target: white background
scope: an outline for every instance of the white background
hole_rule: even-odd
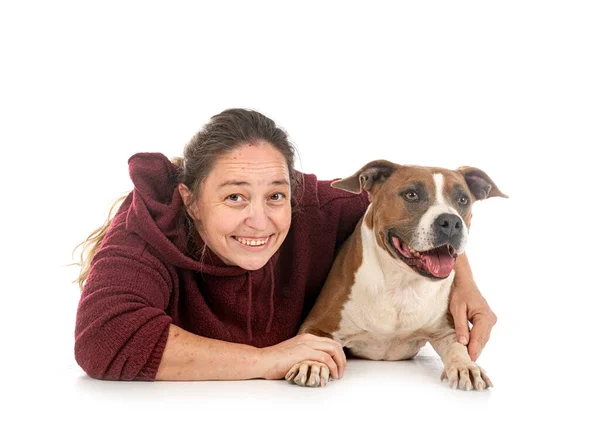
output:
[[[0,436],[54,435],[86,437],[224,437],[245,435],[267,437],[338,437],[377,434],[392,436],[496,437],[571,433],[572,437],[597,437],[598,281],[598,161],[594,152],[600,142],[600,13],[596,2],[559,1],[353,2],[139,2],[1,2],[0,35],[1,259],[1,396],[9,408],[0,413]],[[319,390],[297,388],[284,382],[124,383],[94,381],[86,377],[73,359],[73,329],[78,296],[70,250],[104,220],[110,201],[131,188],[126,159],[137,151],[159,151],[173,157],[211,116],[231,106],[258,109],[286,129],[300,152],[299,169],[324,179],[350,175],[369,160],[383,158],[400,163],[450,167],[473,165],[486,171],[509,197],[476,203],[468,251],[476,281],[500,319],[479,362],[488,370],[496,387],[486,393],[454,392],[438,382],[442,362],[427,348],[415,361],[402,363],[350,362],[345,378]]]

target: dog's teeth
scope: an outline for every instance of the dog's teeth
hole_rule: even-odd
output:
[[[410,247],[409,248],[410,252],[413,256],[418,257],[419,257],[420,253],[414,249]]]

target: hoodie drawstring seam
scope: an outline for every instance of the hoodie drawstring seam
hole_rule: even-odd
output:
[[[270,333],[274,317],[274,295],[275,285],[274,272],[273,265],[271,260],[269,260],[269,272],[271,279],[271,285],[269,299],[269,316],[265,330],[266,334]],[[253,339],[252,328],[252,279],[250,270],[247,272],[248,294],[247,317],[247,333],[250,342]]]
[[[274,272],[273,267],[272,260],[269,260],[269,264],[271,281],[270,302],[269,318],[268,321],[266,329],[266,334],[270,333],[272,323],[274,316],[274,291],[275,287]]]
[[[252,305],[252,280],[250,271],[247,272],[248,276],[247,280],[248,282],[248,297],[247,320],[247,332],[249,337],[249,341],[252,341],[252,327],[251,323]]]

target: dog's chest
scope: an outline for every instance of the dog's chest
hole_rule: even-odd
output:
[[[413,357],[427,340],[429,335],[439,330],[444,321],[448,306],[448,296],[453,275],[446,279],[433,282],[426,279],[419,279],[407,272],[382,265],[380,259],[375,257],[376,249],[364,248],[363,262],[355,274],[355,281],[352,286],[348,301],[343,305],[339,329],[332,335],[353,353],[364,358],[396,360]]]

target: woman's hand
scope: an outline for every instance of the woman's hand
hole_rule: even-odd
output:
[[[468,286],[456,286],[452,289],[449,308],[454,320],[457,339],[462,345],[467,345],[469,354],[472,361],[476,361],[489,339],[493,326],[497,323],[497,318],[475,284]],[[468,321],[472,322],[472,327],[469,333]]]
[[[261,376],[266,379],[282,379],[293,366],[303,361],[308,360],[316,361],[327,365],[333,378],[337,379],[342,377],[346,366],[346,358],[342,346],[337,342],[329,338],[315,336],[311,334],[301,334],[276,345],[260,349],[259,360]]]
[[[458,258],[455,266],[456,274],[450,296],[449,309],[454,320],[457,339],[461,344],[468,346],[468,350],[471,360],[474,361],[478,358],[489,339],[493,326],[497,323],[497,318],[482,295],[475,283],[466,254],[462,253]],[[472,322],[472,327],[469,332],[468,321]]]

